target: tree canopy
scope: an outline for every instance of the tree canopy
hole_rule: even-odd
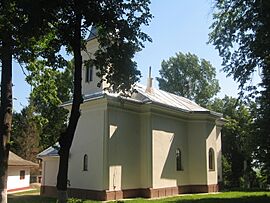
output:
[[[41,126],[40,137],[40,148],[44,149],[55,144],[58,140],[60,136],[61,132],[65,130],[67,125],[68,111],[62,107],[58,106],[67,101],[71,100],[73,85],[73,80],[74,64],[73,60],[67,62],[65,67],[64,65],[61,70],[50,68],[45,66],[43,62],[37,60],[27,69],[31,72],[26,78],[27,82],[32,86],[32,90],[30,96],[30,102],[34,107],[34,113],[40,116],[39,122]]]
[[[251,91],[251,96],[256,98],[257,104],[258,118],[256,119],[257,133],[257,150],[258,148],[257,159],[261,165],[262,171],[267,177],[268,184],[270,181],[270,125],[270,107],[270,53],[270,2],[267,0],[216,0],[214,8],[215,8],[213,16],[214,21],[211,27],[212,31],[209,35],[209,42],[213,44],[218,50],[220,55],[223,59],[224,71],[233,76],[234,79],[239,82],[239,86],[241,90],[241,95],[244,95],[244,90]],[[259,84],[260,89],[251,83],[253,75],[257,71],[260,75],[263,81]]]
[[[226,187],[236,188],[243,187],[245,183],[242,179],[247,178],[245,181],[250,183],[252,185],[256,184],[254,180],[254,172],[252,168],[253,154],[254,151],[253,138],[255,134],[254,127],[254,116],[252,113],[253,109],[252,105],[247,105],[241,100],[226,96],[222,99],[216,99],[208,105],[208,108],[215,111],[223,113],[223,116],[227,121],[223,127],[222,132],[222,148],[223,160],[222,158],[223,166],[223,182]],[[246,162],[246,168],[245,168],[244,164]]]
[[[37,158],[36,157],[37,153],[39,153],[41,148],[40,141],[40,137],[41,125],[40,127],[38,120],[40,119],[36,118],[40,115],[36,115],[34,114],[35,108],[31,102],[27,107],[23,108],[21,112],[17,114],[17,112],[13,113],[13,126],[11,140],[11,149],[14,153],[19,154],[22,158],[33,161],[33,162],[37,162]]]
[[[250,90],[256,88],[249,85],[247,82],[251,80],[254,73],[257,69],[263,78],[265,64],[269,66],[270,28],[270,15],[269,17],[270,5],[268,0],[256,0],[252,1],[248,0],[216,0],[214,7],[215,8],[213,16],[214,21],[210,28],[213,29],[209,35],[209,42],[213,44],[218,50],[220,55],[223,59],[224,71],[233,76],[235,80],[239,82],[242,89]]]
[[[7,174],[8,160],[10,145],[10,137],[12,129],[12,59],[16,59],[18,62],[23,63],[34,58],[33,50],[36,39],[42,38],[49,27],[45,27],[44,21],[40,20],[39,15],[39,10],[31,9],[35,3],[32,1],[25,1],[21,0],[17,1],[13,0],[0,1],[0,52],[1,74],[1,93],[0,116],[0,203],[7,203]]]
[[[157,79],[159,83],[159,88],[166,91],[188,98],[205,107],[209,100],[218,93],[220,89],[218,81],[216,78],[216,74],[215,69],[210,63],[210,62],[204,59],[200,59],[195,55],[190,53],[184,54],[180,52],[173,57],[170,57],[167,61],[163,60],[161,64],[161,69],[159,72],[161,77]]]

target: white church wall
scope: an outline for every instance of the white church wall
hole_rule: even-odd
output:
[[[81,112],[81,116],[78,123],[70,153],[70,158],[68,179],[70,180],[70,188],[76,188],[92,190],[104,190],[103,177],[103,147],[105,122],[106,106],[105,101],[99,100],[98,102],[96,101],[86,103],[82,105]],[[84,155],[87,155],[87,170],[84,170],[83,165]]]
[[[207,183],[207,163],[206,144],[206,139],[208,135],[207,132],[207,128],[206,121],[198,121],[194,120],[194,121],[190,120],[188,124],[188,142],[189,150],[188,148],[189,160],[189,184],[192,185],[206,185]]]
[[[85,95],[94,93],[102,91],[103,89],[104,88],[108,86],[106,82],[103,81],[101,87],[97,87],[97,85],[100,81],[100,78],[96,76],[97,71],[94,66],[93,68],[92,77],[92,81],[86,82],[86,68],[87,66],[84,62],[82,73],[82,93]],[[89,41],[88,41],[86,45],[87,51],[88,52],[82,51],[82,56],[83,62],[90,59],[94,57],[94,53],[98,50],[98,43],[97,39],[93,39]]]
[[[109,191],[129,189],[141,188],[140,175],[140,135],[140,114],[125,110],[123,105],[123,108],[118,108],[110,107],[108,110],[109,126],[108,151],[107,155],[109,176]]]
[[[141,148],[140,161],[141,178],[140,176],[141,184],[141,188],[153,188],[152,174],[153,166],[152,159],[153,161],[152,152],[152,116],[150,112],[140,113],[140,144]]]
[[[102,91],[102,88],[97,87],[97,85],[100,79],[97,77],[96,76],[96,70],[97,69],[93,68],[93,81],[89,82],[86,82],[86,64],[83,65],[82,78],[82,93],[86,95],[89,94]],[[93,58],[94,56],[95,51],[98,49],[98,44],[97,39],[93,39],[93,40],[87,42],[86,47],[88,51],[87,52],[83,51],[82,52],[82,57],[83,61],[88,60],[90,59],[88,58]]]
[[[217,184],[218,172],[217,174],[218,169],[217,164],[217,158],[218,154],[217,145],[217,132],[215,124],[210,124],[210,122],[207,126],[208,130],[210,133],[207,139],[206,140],[206,144],[207,162],[207,181],[209,185],[212,184]],[[209,150],[211,147],[214,151],[214,168],[213,170],[209,169]]]
[[[222,180],[222,146],[221,131],[222,127],[218,125],[216,127],[216,136],[217,134],[216,143],[216,148],[217,162],[218,182],[221,182]]]
[[[154,113],[152,121],[152,130],[153,147],[152,151],[153,155],[153,188],[173,187],[181,185],[185,185],[189,184],[188,175],[188,151],[187,138],[186,123],[182,120],[167,116],[155,114]],[[176,167],[176,151],[178,148],[181,152],[182,168],[183,169],[178,171]]]

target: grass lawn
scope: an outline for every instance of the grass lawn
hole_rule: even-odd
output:
[[[32,191],[20,192],[8,195],[8,203],[55,203],[57,202],[55,198],[51,198],[43,197],[39,195],[39,190],[30,190]]]
[[[211,194],[206,194],[186,195],[167,198],[151,200],[147,199],[136,199],[121,201],[123,200],[117,202],[140,203],[159,203],[163,202],[174,203],[174,202],[179,203],[270,203],[270,192],[223,192],[225,193]],[[57,203],[56,199],[52,198],[48,198],[39,196],[35,190],[31,192],[27,192],[12,194],[8,195],[8,202],[11,203]],[[78,203],[92,203],[96,201],[85,200],[87,201],[78,201]],[[76,201],[72,201],[72,203],[76,203]]]

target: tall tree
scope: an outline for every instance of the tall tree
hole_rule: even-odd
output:
[[[17,154],[20,154],[21,157],[28,160],[35,162],[37,161],[36,156],[37,154],[40,150],[40,131],[41,129],[37,118],[36,117],[40,116],[34,114],[35,109],[33,105],[30,103],[27,107],[23,108],[21,112],[20,113],[16,113],[16,111],[13,115],[13,125],[11,141],[12,142],[11,146],[11,150]]]
[[[59,197],[59,202],[66,202],[67,196],[67,187],[68,159],[71,146],[76,128],[80,115],[80,105],[83,101],[81,90],[82,59],[81,52],[84,47],[84,40],[90,26],[96,26],[98,30],[99,49],[95,54],[95,59],[90,59],[89,63],[94,64],[99,71],[98,75],[102,80],[106,80],[110,85],[110,90],[126,92],[130,90],[132,84],[137,81],[140,74],[136,67],[136,63],[132,59],[136,51],[139,51],[143,46],[143,42],[151,39],[139,29],[142,24],[147,25],[152,16],[151,15],[149,9],[150,0],[104,0],[100,1],[88,0],[59,0],[48,3],[47,1],[41,0],[39,5],[44,5],[44,10],[47,14],[46,19],[50,19],[50,24],[56,31],[56,35],[55,39],[70,49],[74,56],[74,90],[70,115],[68,125],[66,129],[61,135],[59,140],[60,148],[59,152],[60,160],[57,181],[57,186]]]
[[[31,65],[27,67],[30,73],[26,78],[27,82],[33,87],[32,91],[30,95],[30,100],[35,108],[35,113],[39,115],[40,120],[39,120],[42,125],[40,136],[40,147],[44,149],[55,144],[58,140],[61,132],[62,132],[66,129],[67,125],[68,110],[64,109],[63,107],[59,107],[60,104],[71,99],[72,93],[73,84],[73,80],[74,62],[72,61],[67,62],[65,67],[64,65],[62,68],[64,70],[60,70],[46,67],[42,60],[37,60]]]
[[[2,69],[1,76],[1,93],[0,116],[0,174],[0,193],[1,191],[0,200],[1,203],[7,203],[7,196],[6,192],[7,188],[7,173],[8,161],[9,147],[10,149],[9,142],[11,130],[12,114],[12,53],[12,43],[11,45],[12,40],[10,30],[11,32],[11,27],[7,30],[7,34],[3,35],[5,33],[3,24],[9,23],[9,19],[6,18],[7,15],[12,15],[12,6],[7,2],[2,2],[1,0],[0,7],[0,34],[1,32],[0,39],[0,49],[1,71]]]
[[[215,111],[222,112],[224,117],[227,121],[223,127],[222,132],[222,147],[224,172],[223,175],[224,175],[223,179],[225,186],[230,187],[238,187],[242,186],[242,182],[244,175],[251,176],[253,170],[251,164],[253,160],[253,141],[252,137],[254,134],[254,118],[251,113],[252,109],[246,105],[240,100],[230,97],[226,96],[222,99],[216,99],[207,107],[210,109]],[[246,169],[244,166],[246,162]],[[230,170],[226,170],[227,167]]]
[[[215,11],[213,15],[214,21],[211,27],[212,31],[209,36],[210,37],[210,41],[218,50],[220,55],[223,59],[224,71],[233,76],[234,79],[239,82],[239,86],[243,96],[243,90],[253,91],[253,96],[258,96],[260,119],[257,120],[259,130],[258,139],[262,142],[257,144],[259,149],[260,147],[261,152],[265,152],[265,156],[258,156],[258,159],[261,163],[268,178],[268,183],[270,183],[270,143],[270,127],[268,124],[270,121],[269,113],[270,114],[269,104],[270,98],[270,76],[269,72],[270,66],[270,14],[270,2],[267,0],[215,0]],[[252,80],[253,75],[257,70],[262,78],[262,83],[260,84],[261,90],[258,90],[257,87],[248,82]]]
[[[30,11],[32,7],[30,1],[17,0],[19,1],[11,0],[0,1],[0,52],[1,74],[1,93],[0,116],[0,194],[0,203],[7,203],[7,197],[6,193],[7,189],[7,173],[8,159],[10,144],[10,139],[12,124],[12,57],[22,62],[33,56],[30,48],[34,42],[33,37],[46,30],[42,28],[43,21],[38,21],[39,18],[35,18],[39,11],[35,10]]]
[[[255,158],[255,160],[258,160],[258,165],[257,165],[261,170],[262,175],[266,177],[266,183],[270,185],[270,125],[269,127],[270,119],[270,68],[268,67],[269,68],[264,68],[264,75],[262,83],[263,90],[261,92],[261,96],[256,99],[257,103],[259,104],[257,110],[257,116],[256,123],[257,131],[256,138],[254,138],[254,143],[256,143]]]
[[[215,69],[210,63],[210,62],[203,59],[200,60],[196,55],[190,53],[184,54],[180,52],[173,57],[170,57],[167,61],[163,60],[161,64],[161,69],[159,72],[161,76],[160,78],[158,77],[157,79],[159,83],[159,88],[166,91],[188,98],[205,107],[210,100],[210,99],[217,94],[220,89],[218,81],[216,78],[216,74]]]

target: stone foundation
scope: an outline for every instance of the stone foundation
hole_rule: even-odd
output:
[[[131,189],[116,191],[101,191],[89,190],[73,188],[68,188],[68,193],[69,197],[84,199],[90,199],[106,201],[107,200],[115,200],[120,199],[140,197],[149,198],[155,198],[162,197],[171,196],[179,194],[192,193],[199,193],[218,192],[219,188],[217,184],[212,185],[185,185],[176,187],[158,188],[155,189],[151,188],[135,189]],[[41,195],[48,196],[57,197],[57,192],[56,187],[52,186],[41,186]]]

